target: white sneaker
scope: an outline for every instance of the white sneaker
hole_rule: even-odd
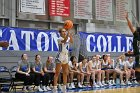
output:
[[[88,87],[84,85],[81,87],[85,88]]]
[[[71,88],[75,88],[75,87],[74,83],[71,83]]]
[[[95,88],[99,87],[101,86],[99,86],[95,83],[94,82],[93,87],[97,87]]]
[[[32,90],[31,86],[27,86],[27,90],[29,91],[33,91]]]
[[[112,83],[112,85],[115,85],[116,84],[114,80]]]
[[[62,90],[62,87],[59,83],[58,88],[58,89]]]
[[[125,82],[129,85],[133,84],[129,81]]]
[[[108,85],[106,84],[105,84],[104,80],[102,83],[102,85],[106,86],[104,85]]]
[[[121,82],[121,85],[127,85],[123,82]]]
[[[51,89],[48,85],[46,88],[49,92]]]
[[[40,86],[38,86],[38,90],[39,92],[43,92],[43,91]]]
[[[89,85],[85,86],[88,87],[92,87]]]
[[[108,81],[108,85],[112,86],[110,85],[112,85],[110,81]]]
[[[46,91],[47,91],[46,87],[44,86],[43,85],[43,90]]]
[[[79,82],[78,85],[78,87],[82,88],[82,86]]]
[[[101,82],[98,82],[98,84],[101,88],[103,86]]]
[[[54,93],[58,93],[57,89],[53,89],[52,92]]]
[[[69,88],[70,86],[68,82],[66,85],[66,88]]]
[[[135,80],[134,83],[136,84],[140,84]]]
[[[27,91],[26,86],[23,87],[23,92],[28,92],[28,89]]]
[[[66,85],[63,85],[62,88],[62,92],[65,93],[66,93]]]

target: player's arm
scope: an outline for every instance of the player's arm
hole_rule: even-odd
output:
[[[91,62],[88,62],[88,67],[90,71],[93,71]]]
[[[0,47],[5,47],[6,49],[9,45],[10,44],[6,41],[0,41]]]
[[[72,34],[69,34],[70,39],[70,43],[73,43],[73,39]]]
[[[132,33],[134,33],[136,30],[133,26],[131,22],[128,17],[128,11],[126,14],[126,19],[129,27]]]

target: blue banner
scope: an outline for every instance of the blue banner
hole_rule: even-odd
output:
[[[125,52],[131,50],[132,50],[132,46],[133,38],[134,37],[122,34],[112,34],[96,33],[90,33],[80,32],[80,37],[81,41],[84,41],[86,48],[88,52]]]
[[[9,42],[9,47],[7,48],[1,48],[0,46],[0,50],[15,50],[20,51],[18,50],[33,51],[58,51],[58,46],[57,39],[59,35],[58,35],[57,31],[53,30],[42,30],[22,28],[5,27],[0,27],[0,40],[7,41]]]
[[[9,42],[9,46],[8,48],[4,48],[0,47],[0,50],[13,50],[17,51],[21,50],[28,51],[58,51],[58,44],[57,40],[59,36],[57,31],[55,30],[41,30],[26,28],[22,28],[4,27],[0,27],[0,40],[7,41]],[[125,52],[129,50],[132,50],[132,45],[133,37],[131,36],[120,34],[111,34],[95,33],[91,33],[79,32],[80,36],[82,42],[80,43],[84,43],[88,52]]]

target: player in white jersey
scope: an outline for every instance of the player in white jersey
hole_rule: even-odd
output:
[[[84,74],[84,77],[85,75],[87,80],[88,86],[87,84],[88,88],[90,85],[89,84],[91,72],[90,74],[88,67],[88,62],[87,58],[83,57],[82,60],[83,61],[79,63],[79,68],[80,72]],[[85,78],[82,78],[81,83],[83,83],[84,79]]]
[[[93,82],[93,87],[101,87],[99,86],[98,86],[96,82],[95,83],[95,78],[97,74],[97,79],[96,80],[98,83],[101,82],[101,70],[99,70],[97,69],[96,56],[94,56],[93,55],[92,60],[91,59],[88,63],[89,72],[90,70]]]
[[[56,66],[55,70],[56,68],[55,72],[56,70],[54,77],[54,92],[56,93],[57,91],[57,83],[61,68],[62,66],[63,78],[63,83],[62,92],[65,93],[66,93],[66,86],[67,82],[68,68],[69,68],[68,63],[68,55],[69,47],[69,43],[73,43],[73,41],[72,34],[71,36],[69,29],[67,32],[66,29],[62,28],[60,30],[59,28],[60,37],[58,38],[59,52],[56,58]]]
[[[126,81],[126,84],[130,84],[130,82],[128,81],[130,77],[130,74],[128,70],[127,69],[125,58],[125,55],[122,55],[118,58],[118,62],[116,68],[115,67],[116,73],[120,74],[121,85],[125,85],[124,81],[123,80],[123,75],[127,76],[125,77]]]
[[[78,87],[82,87],[82,85],[80,84],[82,84],[81,81],[82,79],[83,81],[84,75],[84,74],[79,71],[78,66],[79,64],[77,62],[77,58],[75,56],[71,56],[69,63],[69,72],[70,86],[71,88],[75,88],[75,86],[73,80],[74,76],[78,77],[77,78],[78,83]]]
[[[135,81],[133,82],[137,84],[139,82],[136,81],[135,72],[134,68],[135,62],[133,59],[133,57],[129,57],[128,60],[127,62],[126,60],[126,65],[128,69],[128,72],[129,70],[132,77],[132,81],[133,80]]]
[[[96,55],[96,61],[97,65],[96,63],[97,67],[97,71],[98,69],[101,73],[102,78],[101,79],[102,82],[100,82],[96,83],[100,86],[102,86],[106,85],[105,82],[104,78],[105,80],[105,71],[103,70],[101,70],[102,66],[101,64],[102,60],[101,58],[100,60],[101,56],[100,55]]]
[[[103,55],[102,58],[103,59],[102,62],[102,70],[104,70],[106,74],[106,80],[109,85],[115,85],[116,73],[116,72],[112,65],[113,65],[113,63],[111,59],[110,55],[106,54],[107,55]],[[109,79],[110,74],[113,74],[113,82],[111,83]]]

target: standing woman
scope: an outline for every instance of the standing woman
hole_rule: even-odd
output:
[[[29,92],[27,91],[32,89],[29,87],[33,82],[34,78],[33,74],[30,74],[30,63],[29,63],[27,54],[22,54],[21,59],[18,63],[17,71],[15,75],[16,79],[18,79],[24,81],[24,85],[23,90],[25,92]]]
[[[69,47],[69,43],[73,43],[72,34],[71,36],[70,31],[63,28],[61,28],[60,30],[59,28],[60,37],[58,38],[59,52],[58,56],[56,58],[56,66],[55,70],[56,68],[55,72],[56,70],[54,77],[54,92],[57,92],[57,83],[61,68],[62,66],[63,78],[63,85],[62,89],[63,93],[66,93],[66,86],[67,82],[68,68],[69,68],[68,63],[68,55]]]

